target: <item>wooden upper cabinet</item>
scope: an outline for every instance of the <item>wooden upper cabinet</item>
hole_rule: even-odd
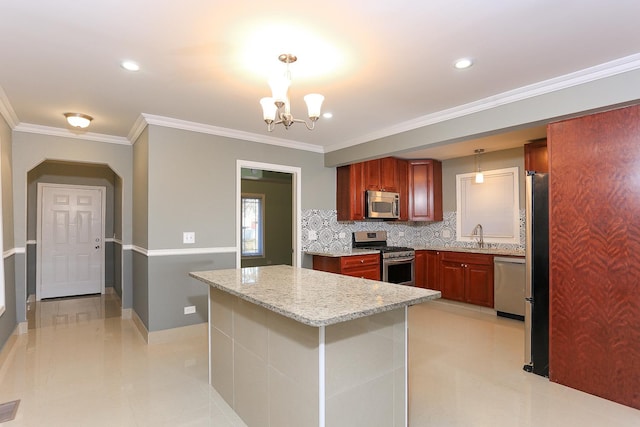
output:
[[[532,171],[546,173],[549,171],[548,162],[547,138],[544,139],[536,140],[524,145],[525,169],[527,171]]]
[[[398,164],[399,159],[388,157],[387,158],[377,159],[365,162],[363,171],[365,188],[366,190],[399,192],[398,181]]]
[[[399,221],[405,221],[409,220],[409,203],[408,178],[408,161],[401,159],[396,159],[397,176],[397,180],[398,192],[400,196],[399,209]]]
[[[409,212],[408,219],[412,221],[443,221],[442,192],[442,163],[436,160],[409,160],[408,165],[408,208]]]
[[[337,168],[337,184],[336,197],[337,221],[364,220],[364,195],[363,172],[363,162],[354,164],[343,166]]]

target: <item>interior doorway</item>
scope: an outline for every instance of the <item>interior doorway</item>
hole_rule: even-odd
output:
[[[25,302],[34,302],[37,297],[37,287],[39,266],[40,236],[38,189],[39,184],[65,185],[75,187],[102,187],[106,189],[104,228],[104,234],[100,250],[104,250],[102,257],[104,265],[101,276],[104,281],[104,294],[115,292],[120,299],[123,307],[127,308],[127,301],[131,302],[131,287],[125,283],[124,252],[122,241],[123,225],[123,180],[109,165],[55,160],[44,160],[33,167],[27,174],[26,247],[26,279]],[[101,288],[97,293],[103,292]]]
[[[301,266],[300,238],[301,220],[300,195],[301,169],[294,167],[238,160],[237,167],[237,257],[236,266],[242,267],[283,264]],[[247,209],[251,210],[251,215],[247,216]]]
[[[38,242],[36,299],[92,294],[105,292],[104,266],[105,209],[106,187],[76,186],[60,184],[38,183]]]

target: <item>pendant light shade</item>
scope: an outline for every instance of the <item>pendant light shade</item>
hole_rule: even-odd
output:
[[[475,170],[476,170],[475,177],[475,183],[480,184],[484,183],[484,176],[481,169],[480,164],[480,156],[484,151],[484,149],[477,149],[473,152],[475,152],[475,161],[476,165]]]

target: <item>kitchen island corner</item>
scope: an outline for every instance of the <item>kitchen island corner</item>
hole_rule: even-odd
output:
[[[408,306],[439,298],[441,292],[398,285],[287,266],[268,266],[237,269],[191,272],[190,276],[209,285],[209,382],[249,426],[369,426],[374,425],[407,426],[407,314]]]

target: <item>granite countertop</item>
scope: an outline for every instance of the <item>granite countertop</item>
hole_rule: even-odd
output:
[[[415,246],[413,250],[430,250],[456,252],[460,252],[473,253],[508,256],[525,256],[525,252],[520,250],[492,248],[475,248],[455,247],[433,246]],[[352,249],[348,251],[326,252],[322,252],[306,251],[305,253],[309,255],[316,255],[328,257],[337,257],[372,254],[376,254],[380,252],[376,250],[360,249]]]
[[[314,255],[330,257],[337,257],[352,256],[374,254],[379,254],[380,252],[379,250],[363,249],[351,249],[346,251],[328,252],[324,252],[306,251],[305,253],[309,255]]]
[[[525,252],[520,250],[507,249],[491,248],[475,248],[455,247],[433,246],[424,246],[420,247],[414,247],[415,250],[434,250],[438,251],[461,252],[471,253],[486,254],[494,255],[515,256],[525,256]]]
[[[439,298],[442,294],[438,291],[392,284],[313,270],[282,265],[194,272],[189,273],[190,276],[221,290],[307,325],[315,327],[326,326]]]

